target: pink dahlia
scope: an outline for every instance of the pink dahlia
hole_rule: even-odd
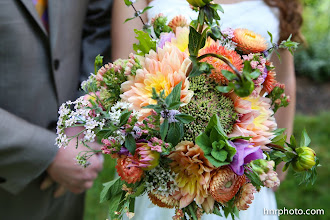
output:
[[[235,110],[241,115],[238,121],[234,124],[232,133],[227,136],[231,137],[235,137],[240,136],[247,137],[251,137],[250,141],[252,145],[257,146],[264,150],[267,149],[266,144],[270,143],[271,139],[275,137],[273,132],[277,127],[273,113],[271,109],[271,101],[269,98],[261,97],[250,97],[243,98],[235,97],[234,100]]]
[[[138,110],[145,114],[151,111],[148,109],[142,109],[143,106],[156,103],[156,101],[152,99],[152,88],[155,88],[157,94],[164,90],[165,96],[169,95],[175,86],[182,82],[181,93],[181,102],[188,103],[193,95],[193,91],[188,90],[189,88],[189,82],[186,73],[191,62],[187,54],[183,53],[175,46],[166,43],[163,49],[159,48],[157,52],[151,51],[142,62],[144,68],[137,70],[135,76],[129,76],[128,81],[124,82],[121,86],[123,93],[121,96],[122,100],[133,104],[133,109]]]

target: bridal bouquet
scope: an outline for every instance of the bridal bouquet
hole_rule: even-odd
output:
[[[278,108],[287,106],[290,100],[284,93],[284,86],[276,81],[275,68],[269,60],[267,55],[279,48],[286,48],[292,52],[298,45],[289,39],[278,45],[271,41],[269,45],[261,35],[245,29],[229,29],[221,30],[218,23],[221,6],[206,0],[190,0],[189,2],[199,13],[198,19],[189,24],[183,16],[177,16],[167,24],[167,18],[160,14],[154,18],[150,26],[145,25],[144,30],[135,30],[139,43],[133,45],[136,54],[130,54],[128,59],[116,61],[102,66],[102,57],[98,56],[95,62],[95,72],[80,86],[87,94],[73,102],[69,101],[61,106],[59,112],[57,145],[64,148],[74,137],[88,147],[88,143],[96,141],[102,144],[102,149],[98,151],[93,150],[82,152],[77,156],[77,162],[83,166],[89,166],[88,158],[95,153],[100,152],[108,154],[117,159],[116,168],[119,178],[105,184],[101,196],[101,201],[110,200],[110,219],[121,219],[123,215],[134,216],[134,202],[136,197],[147,194],[152,203],[162,208],[176,208],[174,219],[199,219],[205,213],[213,213],[219,215],[238,215],[238,211],[248,209],[254,198],[254,194],[262,187],[272,188],[281,184],[274,169],[280,162],[285,161],[284,171],[291,165],[304,182],[315,182],[318,161],[314,151],[308,147],[310,139],[304,130],[299,145],[293,136],[288,144],[284,130],[277,127],[274,115]],[[81,131],[74,136],[66,137],[65,128],[81,126]],[[137,12],[135,18],[148,9]],[[125,1],[126,5],[131,5],[133,1]]]

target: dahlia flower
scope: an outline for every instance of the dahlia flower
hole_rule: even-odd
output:
[[[171,164],[172,171],[177,174],[176,181],[182,195],[183,196],[180,200],[180,208],[186,207],[188,205],[195,199],[197,204],[201,205],[210,195],[208,193],[209,184],[211,179],[211,172],[215,167],[205,158],[204,153],[199,146],[193,144],[193,142],[185,141],[181,141],[176,147],[175,151],[172,152],[168,157],[173,160]]]
[[[133,167],[129,166],[131,163],[131,159],[128,157],[121,157],[123,158],[119,158],[117,161],[116,169],[118,174],[121,178],[123,180],[130,184],[130,183],[134,183],[140,181],[143,174],[143,170],[141,168],[137,167]]]
[[[234,34],[234,38],[231,39],[236,43],[237,43],[237,48],[247,54],[250,53],[255,53],[262,52],[266,50],[268,45],[267,44],[265,38],[264,38],[260,35],[254,32],[247,29],[243,29],[239,28],[240,29],[235,29]]]
[[[177,207],[179,206],[179,202],[176,198],[175,196],[170,196],[172,195],[167,196],[163,195],[153,192],[149,192],[148,195],[149,198],[152,203],[160,207],[167,208],[172,208]]]
[[[165,96],[169,95],[175,86],[182,82],[181,93],[181,102],[188,103],[193,95],[193,92],[188,90],[189,88],[189,82],[187,78],[186,73],[191,62],[187,54],[180,52],[176,47],[166,43],[163,49],[159,48],[157,52],[151,51],[146,57],[143,63],[144,68],[136,71],[136,76],[130,76],[128,81],[124,82],[121,86],[123,93],[121,96],[122,100],[127,102],[132,103],[133,109],[137,110],[141,110],[141,113],[149,113],[150,109],[142,109],[143,106],[156,103],[156,101],[152,99],[152,88],[155,88],[157,94],[164,90]]]
[[[244,98],[236,97],[234,99],[235,110],[241,115],[237,123],[234,124],[232,133],[227,136],[230,137],[235,137],[239,136],[248,137],[252,138],[248,141],[254,146],[259,146],[263,150],[267,150],[266,144],[270,143],[272,138],[276,137],[275,136],[272,131],[276,130],[277,125],[271,109],[271,101],[269,98],[261,97],[253,97],[249,96]]]
[[[233,172],[231,168],[228,166],[222,166],[214,174],[210,183],[210,188],[209,190],[212,196],[216,201],[221,203],[225,203],[231,200],[236,194],[242,185],[245,183],[246,179],[245,175],[239,176]]]
[[[276,73],[273,71],[269,71],[267,74],[267,78],[266,76],[265,80],[263,84],[263,87],[267,93],[269,93],[273,90],[275,86],[277,81],[275,79]]]
[[[224,56],[226,58],[235,66],[238,71],[241,71],[243,67],[243,62],[239,54],[238,55],[236,51],[226,49],[224,46],[219,46],[219,45],[215,43],[211,43],[209,47],[205,47],[199,51],[199,54],[202,55],[210,53],[212,53]],[[226,70],[230,71],[234,73],[234,72],[226,63],[219,59],[214,57],[208,57],[201,60],[202,62],[206,62],[213,65],[214,68],[209,76],[210,78],[215,80],[217,83],[222,84],[227,84],[228,80],[223,76],[221,72],[222,70]]]
[[[175,33],[176,33],[176,29],[179,27],[187,27],[188,25],[187,19],[183,16],[181,15],[177,15],[179,16],[175,16],[168,24],[169,28],[170,26],[174,32]]]
[[[256,193],[257,192],[255,187],[251,184],[253,183],[247,183],[242,186],[240,191],[235,200],[235,204],[239,211],[240,210],[246,210],[248,209],[250,204],[251,204],[253,199],[254,199],[254,193]]]
[[[176,47],[182,52],[185,52],[186,54],[190,53],[188,52],[189,34],[189,28],[187,27],[177,27],[175,31],[175,33],[176,37],[172,39],[170,44],[171,44]]]

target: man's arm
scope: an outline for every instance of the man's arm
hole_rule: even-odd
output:
[[[41,173],[45,171],[57,154],[58,148],[54,146],[56,135],[48,130],[32,124],[0,108],[0,177],[3,178],[4,182],[0,183],[0,187],[13,194],[17,194],[28,184],[34,179],[41,175]]]

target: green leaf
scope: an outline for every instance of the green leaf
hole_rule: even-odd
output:
[[[121,126],[127,123],[128,120],[132,112],[133,111],[125,110],[121,113],[120,118],[120,125],[118,126]]]
[[[222,217],[222,215],[219,208],[216,206],[214,206],[213,213],[214,214],[219,216]]]
[[[224,77],[225,77],[230,81],[237,79],[237,77],[233,72],[226,70],[222,70],[221,72]]]
[[[210,32],[208,32],[208,36],[209,36],[214,40],[216,41],[221,38],[222,34],[220,28],[221,27],[215,26],[213,27],[212,27]]]
[[[167,134],[169,126],[169,125],[167,117],[160,126],[160,131],[161,139],[164,140]]]
[[[109,125],[109,126],[103,128],[103,129],[96,132],[97,137],[101,138],[102,139],[107,139],[114,131],[118,130],[118,127],[117,127],[113,125]]]
[[[123,22],[125,23],[136,18],[136,16],[133,17],[129,18],[128,18]]]
[[[272,45],[273,43],[273,34],[272,36],[271,32],[267,31],[267,32],[270,37],[270,41]]]
[[[168,105],[170,105],[175,102],[180,102],[181,91],[182,83],[181,81],[180,83],[175,86],[171,92],[165,99],[165,103]]]
[[[146,7],[145,7],[142,11],[140,15],[143,14],[148,10],[154,7],[152,6],[148,6]]]
[[[198,52],[200,48],[198,48],[199,43],[200,39],[201,41],[202,35],[195,30],[192,26],[190,26],[189,33],[189,41],[188,48],[190,55],[198,56]]]
[[[224,13],[224,11],[221,5],[219,4],[210,4],[210,7],[214,9],[215,10],[217,10],[223,13]]]
[[[219,92],[224,93],[229,93],[233,88],[234,87],[228,86],[217,86],[216,88]]]
[[[131,134],[128,134],[125,138],[125,146],[129,152],[133,155],[135,154],[136,146],[136,142],[134,138]]]
[[[149,34],[144,32],[140,30],[134,29],[134,31],[137,35],[136,38],[139,42],[138,44],[134,44],[133,47],[133,48],[137,53],[138,55],[142,55],[143,57],[146,53],[147,54],[152,50],[156,51],[156,43],[149,35]]]
[[[223,136],[221,134],[217,129],[213,128],[209,134],[210,140],[212,144],[215,142],[217,142],[221,140],[223,140]]]
[[[261,73],[260,70],[256,70],[249,74],[250,78],[251,76],[251,79],[255,79],[259,77]]]
[[[311,140],[307,133],[305,127],[304,130],[302,132],[300,144],[300,147],[304,147],[304,146],[306,147],[310,144]]]
[[[216,159],[211,155],[205,155],[205,156],[209,161],[210,163],[216,167],[218,167],[230,164],[230,162],[222,162]]]
[[[127,6],[133,5],[131,4],[133,3],[129,0],[124,0],[124,1],[126,5]]]
[[[134,198],[139,196],[143,194],[146,188],[145,183],[146,182],[142,182],[136,189],[134,193],[129,196],[133,198]]]
[[[173,102],[168,106],[168,110],[177,109],[181,106],[182,102]]]
[[[272,139],[272,143],[277,145],[284,146],[284,145],[286,141],[286,135],[283,133],[277,136]]]
[[[194,119],[194,117],[187,114],[182,113],[180,114],[175,115],[175,118],[184,124],[187,124],[193,121]]]
[[[115,219],[119,217],[120,216],[114,213],[117,212],[121,211],[122,207],[123,207],[123,203],[121,201],[124,199],[125,193],[123,190],[122,192],[118,194],[111,197],[111,202],[109,204],[109,214],[111,218],[111,219]]]
[[[166,143],[167,142],[172,144],[172,146],[176,146],[179,142],[181,138],[182,138],[184,134],[183,132],[183,128],[182,124],[180,125],[179,123],[175,122],[176,123],[171,123],[169,126],[168,134],[166,139]]]
[[[258,190],[262,187],[260,186],[264,186],[261,180],[260,179],[259,175],[252,169],[252,171],[245,171],[245,174],[247,177],[256,188]]]
[[[294,149],[298,146],[297,145],[295,137],[292,135],[291,134],[290,141],[290,147]]]
[[[224,162],[226,159],[228,155],[228,152],[224,150],[213,149],[211,152],[211,155],[216,159],[219,161]]]
[[[212,150],[212,146],[211,148],[212,143],[209,138],[205,133],[203,133],[199,135],[195,140],[197,145],[203,150],[204,154],[210,154]]]
[[[117,178],[111,181],[107,182],[103,184],[104,188],[102,190],[100,194],[100,203],[101,203],[110,199],[110,197],[119,194],[121,191],[122,193],[122,188],[123,182],[120,178],[120,177]]]

